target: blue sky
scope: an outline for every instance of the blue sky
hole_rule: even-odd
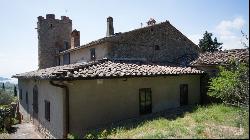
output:
[[[0,0],[0,15],[1,19],[0,26],[0,77],[10,77],[14,74],[38,69],[37,44],[37,33],[35,29],[38,15],[44,16],[49,13],[54,13],[58,19],[63,15],[69,16],[73,23],[73,29],[81,30],[81,45],[105,36],[106,32],[106,18],[111,15],[114,19],[114,26],[115,32],[123,32],[139,28],[142,21],[144,27],[147,20],[152,17],[159,23],[167,20],[196,44],[206,30],[213,33],[223,45],[223,49],[242,48],[240,41],[243,39],[240,32],[242,30],[248,34],[249,26],[249,0],[84,0],[36,0],[27,0],[23,1],[19,0]]]

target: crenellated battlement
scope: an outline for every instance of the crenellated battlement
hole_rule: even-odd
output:
[[[65,16],[61,16],[61,19],[57,19],[55,18],[55,14],[46,14],[46,18],[45,18],[42,16],[38,16],[37,19],[38,17],[38,22],[46,21],[50,20],[48,21],[53,21],[53,20],[58,22],[67,23],[72,23],[72,21],[69,17]]]

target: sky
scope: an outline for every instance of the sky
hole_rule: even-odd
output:
[[[249,0],[52,0],[0,0],[0,7],[0,77],[5,77],[9,78],[14,74],[26,72],[38,69],[38,42],[36,29],[38,16],[46,16],[46,14],[54,14],[59,20],[62,15],[69,16],[73,24],[73,29],[80,30],[81,36],[80,40],[82,45],[94,40],[104,37],[106,34],[106,19],[109,15],[113,17],[115,32],[124,32],[138,28],[140,28],[142,22],[145,27],[147,21],[151,18],[155,19],[157,23],[163,22],[167,20],[180,31],[196,44],[197,44],[202,37],[205,31],[213,33],[213,37],[217,37],[218,41],[223,43],[223,49],[231,49],[244,48],[240,41],[248,42],[247,40],[242,37],[241,30],[249,36]]]

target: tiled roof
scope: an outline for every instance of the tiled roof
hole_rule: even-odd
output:
[[[203,71],[195,69],[196,68],[186,67],[174,67],[157,65],[149,64],[142,64],[130,63],[105,59],[100,60],[87,63],[78,63],[61,66],[58,66],[39,70],[20,74],[15,75],[12,77],[19,78],[24,78],[49,79],[57,80],[62,79],[88,79],[103,78],[107,78],[114,77],[112,78],[125,77],[134,77],[153,76],[168,75],[191,74],[201,74],[204,72]]]
[[[195,61],[191,62],[191,65],[195,66],[200,65],[224,65],[229,63],[231,59],[235,59],[242,62],[249,62],[249,49],[231,49],[233,50],[217,51],[219,52],[209,53],[211,52],[201,53],[199,56]]]

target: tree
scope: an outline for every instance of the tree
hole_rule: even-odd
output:
[[[3,91],[5,91],[5,87],[4,83],[2,83],[2,87]]]
[[[17,96],[17,90],[15,84],[14,87],[14,96]]]
[[[213,41],[212,36],[213,34],[212,33],[208,33],[206,30],[205,33],[203,35],[203,39],[200,39],[199,42],[199,47],[200,47],[202,52],[213,52],[221,50],[222,46],[220,46],[224,43],[220,43],[218,42],[216,36]]]
[[[228,66],[224,67],[220,67],[220,72],[218,76],[214,78],[212,78],[210,84],[208,94],[210,96],[221,99],[224,103],[237,106],[240,107],[244,107],[248,108],[249,106],[249,69],[248,64],[238,62],[233,60]]]

